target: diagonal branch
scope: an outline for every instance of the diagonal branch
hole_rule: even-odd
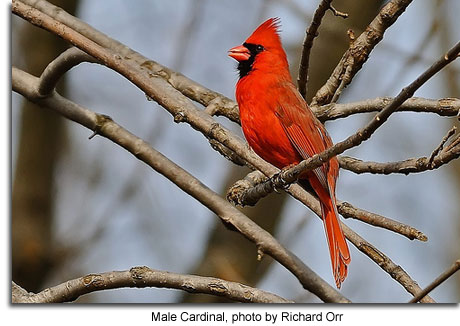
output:
[[[21,94],[30,100],[40,105],[54,110],[66,117],[96,132],[124,148],[136,157],[163,175],[185,192],[193,197],[221,218],[224,223],[233,227],[249,240],[255,243],[259,250],[271,256],[294,274],[305,288],[316,295],[322,300],[328,302],[350,302],[343,296],[317,275],[296,256],[284,247],[266,231],[261,228],[237,209],[186,171],[155,150],[147,143],[115,123],[110,117],[95,113],[72,102],[62,97],[55,91],[49,96],[45,98],[40,97],[35,90],[39,83],[39,79],[14,67],[12,73],[12,82],[13,90]]]
[[[143,266],[141,267],[134,267],[126,271],[117,271],[94,274],[90,274],[46,289],[38,293],[29,293],[13,282],[13,303],[61,303],[74,301],[83,295],[104,290],[124,288],[142,288],[149,287],[177,289],[193,293],[202,293],[225,297],[234,301],[250,303],[292,303],[294,302],[271,293],[235,282],[226,281],[219,278],[180,274],[151,269],[147,267]]]
[[[316,94],[311,103],[312,106],[318,106],[330,103],[340,85],[342,84],[342,88],[346,87],[351,81],[355,74],[360,70],[362,66],[367,60],[371,52],[374,48],[383,38],[385,32],[397,19],[405,10],[412,0],[391,0],[381,9],[379,13],[369,25],[363,33],[351,43],[349,48],[345,53],[337,66],[327,81]]]
[[[458,260],[450,267],[438,277],[429,285],[424,289],[415,295],[409,302],[410,303],[416,303],[419,301],[423,302],[422,301],[423,298],[429,293],[459,270],[460,270],[460,260]]]

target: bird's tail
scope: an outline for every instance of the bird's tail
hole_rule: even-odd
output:
[[[334,198],[330,198],[326,203],[321,202],[322,216],[323,222],[328,243],[330,254],[333,273],[337,287],[340,288],[347,275],[347,266],[351,260],[349,249],[338,218],[338,214]]]

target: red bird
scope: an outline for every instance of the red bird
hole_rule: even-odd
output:
[[[259,26],[243,44],[229,50],[229,56],[238,61],[239,79],[236,86],[236,98],[239,106],[242,129],[246,139],[251,147],[260,157],[281,169],[294,165],[332,146],[332,141],[325,128],[315,116],[292,82],[286,55],[283,49],[279,35],[279,18],[271,18]],[[351,260],[349,250],[339,222],[336,204],[335,191],[339,168],[338,159],[334,157],[321,166],[300,176],[298,183],[306,189],[313,189],[321,202],[322,217],[328,242],[334,278],[338,289],[347,275],[347,266]]]

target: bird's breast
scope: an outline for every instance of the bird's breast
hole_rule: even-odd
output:
[[[269,103],[264,102],[263,98],[247,98],[239,101],[240,105],[240,118],[243,132],[248,143],[253,150],[263,159],[281,169],[286,166],[299,163],[302,159],[298,152],[291,143],[274,110]]]

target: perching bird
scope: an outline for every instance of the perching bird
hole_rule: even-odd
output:
[[[260,25],[244,43],[229,50],[229,56],[238,61],[239,79],[236,86],[236,98],[239,106],[241,126],[246,139],[250,146],[260,157],[281,169],[294,165],[332,146],[332,141],[326,130],[310,109],[294,85],[290,76],[288,62],[279,37],[279,18],[271,18]],[[347,266],[351,260],[349,250],[339,222],[335,196],[336,180],[338,176],[339,166],[337,158],[334,157],[320,167],[302,174],[297,182],[305,188],[314,190],[321,204],[322,217],[328,243],[334,278],[338,289],[347,275]]]

